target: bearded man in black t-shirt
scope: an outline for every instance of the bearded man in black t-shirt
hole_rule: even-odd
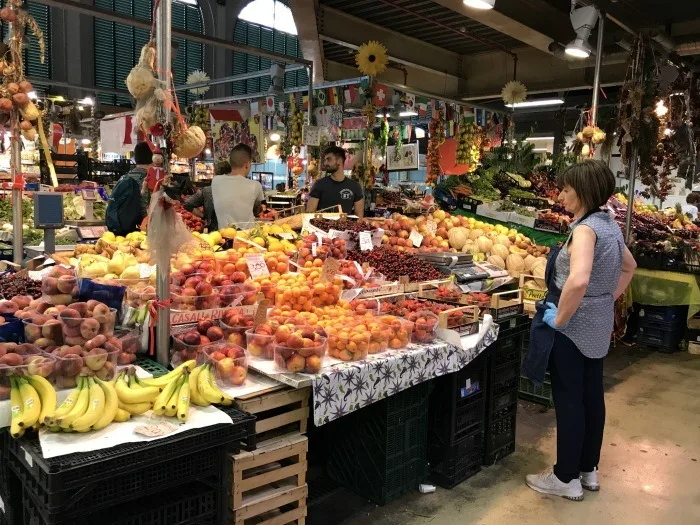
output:
[[[364,198],[362,189],[358,183],[344,175],[344,166],[346,153],[343,148],[336,146],[330,146],[324,152],[323,164],[327,175],[316,182],[311,189],[307,206],[307,212],[314,212],[318,210],[323,210],[340,205],[344,213],[357,215],[361,219],[364,215]]]

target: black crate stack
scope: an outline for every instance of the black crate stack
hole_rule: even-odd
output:
[[[674,306],[662,306],[640,305],[634,304],[638,314],[638,329],[637,340],[638,344],[650,347],[658,351],[668,353],[679,351],[681,344],[685,337],[688,309],[688,305]]]
[[[228,452],[239,450],[241,443],[253,435],[255,418],[232,408],[224,410],[232,418],[234,425],[217,425],[192,430],[154,441],[127,444],[93,452],[72,454],[48,459],[44,458],[37,436],[9,441],[8,463],[11,471],[20,480],[22,493],[19,507],[14,510],[24,515],[12,524],[51,525],[142,525],[183,524],[215,525],[228,523],[228,490],[230,483],[226,460]]]
[[[515,450],[515,436],[520,376],[521,354],[524,339],[530,328],[530,318],[526,315],[519,315],[499,323],[499,333],[497,341],[489,348],[488,359],[488,388],[486,402],[486,410],[484,440],[484,465],[491,465]]]
[[[329,476],[339,484],[379,505],[383,505],[405,493],[414,490],[425,480],[427,471],[426,448],[428,425],[428,401],[431,383],[425,382],[409,388],[330,423],[328,428],[330,447],[327,466]]]
[[[480,471],[484,453],[484,414],[487,385],[486,355],[482,354],[461,370],[435,379],[433,391],[430,396],[428,450],[431,478],[438,485],[445,488],[452,488]]]
[[[4,510],[0,510],[0,525],[10,525],[22,523],[21,511],[22,509],[22,487],[18,477],[8,468],[9,443],[10,437],[8,428],[0,429],[0,500],[2,500]]]

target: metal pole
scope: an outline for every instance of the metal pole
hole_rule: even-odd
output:
[[[172,64],[171,55],[171,0],[160,0],[159,6],[155,15],[156,19],[156,41],[159,78],[170,85],[169,77]],[[169,363],[170,329],[170,307],[162,307],[159,312],[156,330],[157,351],[156,356],[159,363],[165,366]],[[157,294],[160,302],[165,301],[170,297],[169,283],[170,263],[169,254],[163,251],[157,253]],[[165,111],[165,123],[170,123],[170,109]]]
[[[633,145],[629,168],[629,178],[628,199],[628,203],[625,228],[625,240],[628,245],[630,243],[631,223],[632,216],[634,212],[633,206],[634,204],[634,189],[638,160],[637,156],[638,154],[637,147]]]
[[[605,22],[605,13],[598,11],[599,19],[597,45],[594,75],[592,104],[591,109],[591,126],[597,126],[597,120],[600,86],[600,77],[602,64]]]
[[[307,121],[308,125],[312,125],[313,101],[313,64],[308,65],[308,106]]]
[[[11,149],[11,172],[13,185],[12,196],[13,250],[13,263],[21,265],[23,261],[23,228],[22,199],[23,191],[18,186],[16,189],[14,184],[17,176],[21,173],[22,168],[21,163],[21,152],[22,142],[18,130],[12,130]],[[19,117],[16,111],[13,111],[12,119]]]

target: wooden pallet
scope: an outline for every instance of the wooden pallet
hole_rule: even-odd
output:
[[[297,432],[301,434],[306,434],[309,414],[309,400],[311,393],[310,387],[295,389],[281,385],[262,392],[236,398],[236,403],[241,410],[256,416],[256,436],[258,441],[266,440],[276,436]]]
[[[243,452],[232,456],[233,476],[230,523],[237,525],[280,525],[288,523],[304,524],[306,513],[306,499],[308,492],[306,481],[308,438],[297,433],[265,441],[255,451]]]

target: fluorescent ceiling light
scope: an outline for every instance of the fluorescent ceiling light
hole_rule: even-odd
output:
[[[274,133],[270,134],[269,138],[272,142],[276,142],[280,140],[280,134],[276,132],[272,132]]]
[[[533,148],[532,152],[547,152],[548,150],[548,148]]]
[[[418,114],[417,112],[410,110],[406,110],[408,111],[401,111],[399,114],[400,117],[408,117],[417,116]]]
[[[485,10],[494,8],[495,2],[497,0],[463,0],[463,3],[468,7]]]
[[[564,100],[560,98],[554,99],[545,99],[533,100],[512,104],[506,104],[506,107],[513,108],[540,107],[543,106],[560,105],[564,103]]]
[[[545,141],[554,140],[554,137],[542,136],[544,137],[529,137],[525,139],[525,140],[529,142],[540,141]]]

